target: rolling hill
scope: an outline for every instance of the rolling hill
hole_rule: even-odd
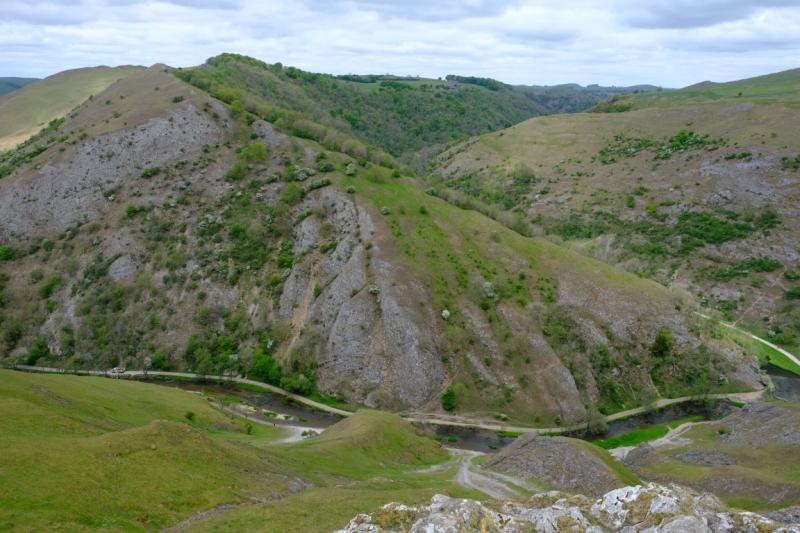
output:
[[[101,92],[111,84],[142,67],[94,67],[66,71],[32,83],[17,91],[0,96],[0,151],[11,149],[21,143],[44,127],[51,121],[62,117],[86,99]]]
[[[656,281],[672,289],[693,294],[702,305],[716,310],[729,321],[737,321],[778,343],[796,351],[800,334],[800,314],[795,303],[800,294],[800,259],[797,236],[800,232],[799,187],[800,136],[794,125],[800,117],[800,71],[795,70],[726,84],[703,84],[684,89],[624,96],[596,108],[595,112],[534,118],[509,129],[481,136],[457,145],[442,154],[430,182],[467,203],[475,201],[502,215],[523,231],[545,234],[577,251]]]
[[[4,361],[73,367],[187,368],[204,374],[249,373],[299,393],[334,395],[356,403],[396,410],[449,411],[485,417],[501,415],[522,423],[546,425],[579,422],[648,402],[657,397],[760,387],[754,356],[710,330],[692,315],[693,299],[539,237],[524,237],[478,212],[453,206],[397,167],[391,157],[340,130],[273,106],[259,83],[233,77],[205,92],[203,83],[160,64],[127,76],[0,160],[0,263],[4,309],[1,322]]]
[[[37,78],[4,77],[0,77],[0,96],[17,90],[38,80]]]

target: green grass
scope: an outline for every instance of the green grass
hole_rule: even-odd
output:
[[[265,524],[279,531],[327,531],[344,525],[354,514],[370,511],[388,501],[421,502],[439,491],[468,498],[485,496],[453,485],[453,468],[434,474],[420,474],[417,470],[449,460],[449,455],[434,440],[417,435],[412,427],[397,416],[375,411],[359,412],[316,437],[294,444],[275,444],[283,432],[268,425],[253,424],[248,434],[245,420],[215,410],[209,398],[174,388],[139,382],[90,377],[29,374],[0,369],[0,530],[161,530],[201,512],[225,504],[245,504],[218,514],[204,527],[216,530],[257,529]],[[294,495],[290,489],[299,483],[308,490]],[[253,499],[270,503],[253,504]],[[194,412],[192,423],[186,416]]]
[[[202,397],[176,389],[119,380],[88,377],[24,374],[1,370],[0,375],[0,481],[0,530],[10,529],[47,530],[59,527],[71,530],[96,529],[154,529],[164,527],[192,514],[195,510],[285,490],[285,481],[260,460],[255,448],[246,448],[214,435],[244,433],[243,423],[216,412]],[[189,410],[195,413],[195,423],[189,423],[185,416]]]
[[[692,416],[661,424],[654,425],[648,428],[638,429],[612,438],[596,440],[593,443],[603,449],[611,449],[619,447],[635,446],[642,443],[658,439],[666,435],[670,429],[673,429],[687,423],[702,421],[703,416]]]
[[[800,376],[800,366],[780,352],[769,346],[757,340],[752,338],[737,330],[723,327],[723,333],[740,345],[752,352],[757,354],[759,359],[762,364],[772,364],[782,369]]]
[[[615,474],[622,484],[627,485],[637,485],[642,483],[640,479],[630,470],[624,465],[612,457],[606,450],[585,441],[579,441],[579,444],[602,460],[605,465]]]
[[[134,72],[141,70],[141,67],[96,67],[63,72],[35,83],[0,99],[0,151],[12,148],[40,129],[52,120],[63,116],[91,96],[99,93],[116,81]]]

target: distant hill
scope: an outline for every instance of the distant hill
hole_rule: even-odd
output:
[[[663,107],[715,101],[722,99],[734,98],[763,103],[772,102],[800,102],[800,68],[751,78],[721,83],[709,81],[704,81],[678,90],[616,96],[611,102],[601,104],[593,111],[604,112],[615,112],[652,107]]]
[[[51,120],[62,117],[75,107],[91,96],[97,94],[116,81],[142,68],[129,66],[121,67],[102,67],[83,68],[65,71],[27,85],[21,89],[0,97],[0,151],[12,148],[25,140],[48,124]]]
[[[625,95],[661,91],[660,87],[649,85],[638,85],[625,87],[609,86],[603,86],[592,84],[585,87],[577,84],[564,84],[551,86],[516,86],[515,89],[545,105],[554,113],[571,113],[584,111],[600,103],[612,98]]]
[[[4,77],[0,77],[0,96],[4,95],[17,90],[38,80],[37,78]]]

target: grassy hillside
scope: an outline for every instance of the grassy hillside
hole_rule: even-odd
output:
[[[38,80],[37,78],[2,77],[0,77],[0,96],[1,96],[19,89]]]
[[[800,69],[793,69],[777,73],[724,83],[705,81],[682,89],[642,94],[617,96],[611,102],[599,104],[593,111],[600,112],[616,112],[653,107],[668,107],[712,102],[721,100],[734,99],[738,102],[777,103],[784,104],[796,109],[800,106]]]
[[[513,225],[554,239],[584,253],[682,291],[694,293],[703,306],[716,309],[730,322],[739,319],[758,334],[797,351],[799,334],[797,234],[800,229],[800,213],[796,210],[800,179],[794,160],[800,156],[800,135],[794,125],[800,119],[798,70],[750,80],[671,91],[631,95],[613,104],[632,103],[620,112],[575,114],[535,118],[511,128],[457,145],[443,154],[431,182],[459,202],[487,204],[486,211],[500,213]]]
[[[116,81],[142,68],[140,67],[95,67],[65,71],[28,85],[24,89],[0,97],[0,151],[12,148],[40,130],[53,120],[64,116],[75,107],[91,96],[99,93]]]
[[[178,72],[183,79],[225,99],[250,95],[272,107],[271,111],[287,121],[292,121],[290,113],[300,114],[304,119],[318,122],[397,156],[479,133],[498,129],[547,112],[544,107],[508,88],[492,90],[474,84],[400,80],[370,79],[365,83],[304,71],[279,64],[270,65],[248,57],[228,54],[210,58],[204,66]]]
[[[445,475],[409,475],[414,470],[448,458],[433,440],[417,436],[411,427],[396,417],[375,412],[358,414],[318,437],[292,446],[271,444],[281,433],[269,426],[249,425],[220,413],[202,396],[171,388],[121,380],[68,376],[22,374],[0,369],[0,444],[4,451],[0,459],[0,529],[26,531],[57,529],[161,530],[218,505],[243,506],[231,511],[224,507],[212,514],[216,523],[233,524],[263,522],[283,531],[327,531],[344,525],[353,514],[367,511],[386,500],[421,501],[439,490],[469,497],[477,494],[454,487]]]

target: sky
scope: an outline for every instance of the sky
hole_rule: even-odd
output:
[[[174,66],[194,66],[221,52],[235,52],[312,71],[339,74],[387,73],[436,77],[454,74],[490,77],[514,84],[600,83],[607,86],[646,83],[667,87],[680,87],[706,80],[726,81],[800,67],[800,0],[569,0],[385,0],[291,0],[0,0],[0,76],[42,77],[70,68],[100,65],[165,63]]]

